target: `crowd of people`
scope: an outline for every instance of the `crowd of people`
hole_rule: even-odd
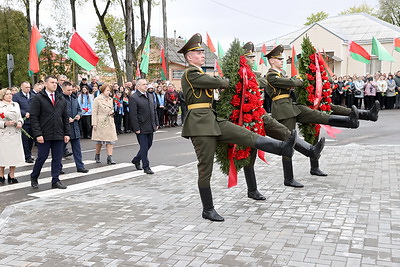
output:
[[[64,74],[57,77],[49,76],[32,86],[29,82],[23,82],[19,87],[5,88],[0,91],[0,141],[3,148],[0,154],[0,184],[5,184],[5,167],[9,167],[7,178],[9,184],[18,183],[15,173],[16,166],[20,166],[23,162],[35,164],[31,176],[31,184],[33,188],[38,188],[38,179],[41,169],[51,149],[52,153],[52,188],[67,188],[59,181],[59,175],[64,174],[61,161],[62,157],[73,157],[78,172],[87,173],[82,158],[80,143],[80,138],[95,140],[95,162],[100,163],[100,154],[103,143],[107,152],[107,164],[117,164],[112,158],[113,146],[119,134],[134,133],[141,136],[133,123],[135,116],[131,113],[133,96],[140,86],[141,93],[146,90],[154,108],[154,131],[159,128],[178,126],[178,113],[181,108],[181,120],[179,124],[183,125],[186,111],[185,101],[181,92],[177,90],[172,83],[159,80],[139,85],[144,83],[140,80],[126,83],[120,87],[117,82],[111,83],[101,83],[96,78],[92,78],[90,84],[85,77],[77,84],[71,83]],[[142,160],[145,173],[152,174],[147,157]],[[35,160],[32,154],[32,150],[34,143],[38,148],[38,154]],[[141,169],[140,163],[133,161],[137,169]],[[15,151],[11,157],[8,151]],[[138,154],[144,153],[142,147]],[[70,142],[71,153],[68,148]]]
[[[377,99],[380,103],[380,109],[400,109],[400,70],[395,74],[389,73],[389,74],[377,72],[373,75],[369,74],[362,76],[355,74],[352,76],[348,75],[337,77],[335,74],[332,78],[333,81],[332,86],[332,102],[336,105],[346,106],[349,108],[353,105],[360,109],[363,107],[369,110]]]

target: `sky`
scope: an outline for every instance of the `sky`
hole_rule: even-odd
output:
[[[215,46],[220,42],[226,52],[230,44],[236,37],[243,42],[251,41],[256,44],[260,44],[304,27],[307,17],[313,13],[323,11],[334,17],[340,12],[354,6],[358,6],[364,3],[377,9],[379,4],[378,0],[331,0],[327,1],[305,0],[300,1],[294,0],[281,1],[285,5],[278,5],[278,1],[264,0],[200,0],[166,0],[168,37],[173,37],[176,30],[176,35],[188,39],[197,32],[203,34],[203,41],[206,42],[206,33],[207,31]],[[90,34],[98,22],[93,6],[92,1],[87,1],[84,5],[77,8],[77,32],[94,48],[94,41]],[[151,35],[162,37],[163,33],[161,0],[154,0],[160,3],[152,10]],[[51,0],[43,0],[41,7],[41,23],[47,26],[54,25],[54,21],[48,14]],[[114,15],[122,16],[120,7],[114,7],[110,10]],[[71,21],[67,19],[65,23],[71,25]],[[138,20],[135,25],[140,25]],[[139,27],[136,32],[139,34]]]

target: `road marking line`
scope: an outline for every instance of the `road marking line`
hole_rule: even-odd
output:
[[[76,184],[67,186],[67,189],[52,189],[30,194],[27,195],[40,198],[44,198],[57,195],[75,191],[85,189],[92,187],[106,184],[124,180],[144,175],[148,175],[142,172],[132,171],[134,172],[130,172],[99,179],[94,180]],[[175,168],[174,166],[159,165],[151,168],[154,172],[158,172],[170,169]]]
[[[123,168],[131,166],[133,167],[133,164],[129,163],[121,163],[114,165],[110,165],[98,168],[90,169],[91,170],[87,173],[71,173],[64,175],[60,176],[62,182],[63,181],[74,178],[76,178],[90,175],[107,171],[114,170],[117,168]],[[23,182],[15,184],[5,185],[1,187],[0,188],[0,193],[32,186],[30,181],[25,181],[27,182]],[[39,178],[38,180],[39,184],[40,187],[40,184],[51,183],[52,177],[47,177],[43,178]]]

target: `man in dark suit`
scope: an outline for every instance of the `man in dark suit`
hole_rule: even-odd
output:
[[[21,114],[25,121],[22,127],[29,135],[32,135],[31,127],[30,112],[31,101],[35,94],[31,90],[30,83],[25,81],[21,84],[20,88],[21,90],[17,93],[13,95],[13,101],[18,103],[20,107]],[[33,160],[32,155],[33,139],[22,133],[22,139],[25,158],[25,162],[30,163],[34,163],[34,158]]]
[[[210,185],[214,160],[214,156],[218,142],[222,143],[237,144],[242,146],[256,148],[271,153],[285,156],[291,158],[293,154],[293,147],[296,140],[295,130],[288,140],[283,142],[259,135],[224,119],[218,118],[212,107],[214,89],[229,88],[229,81],[223,79],[219,77],[214,77],[203,72],[201,67],[205,62],[204,50],[201,45],[202,39],[201,34],[195,34],[177,53],[183,53],[189,66],[185,71],[181,79],[182,90],[188,107],[188,111],[182,131],[182,136],[186,138],[190,138],[194,147],[198,161],[198,185],[203,206],[202,218],[214,221],[224,221],[224,218],[217,213],[214,208]]]
[[[31,124],[33,136],[36,139],[38,148],[38,153],[31,176],[31,185],[34,189],[38,189],[38,179],[43,165],[47,158],[51,149],[52,154],[51,171],[52,179],[52,188],[66,189],[67,187],[60,182],[59,177],[63,153],[64,143],[68,143],[70,138],[69,123],[69,116],[67,108],[67,103],[64,97],[60,94],[56,93],[57,87],[57,78],[54,76],[47,76],[44,83],[45,88],[41,91],[33,98],[31,106]]]
[[[154,174],[150,167],[148,156],[148,152],[153,143],[153,133],[158,129],[158,122],[156,114],[156,107],[154,99],[154,95],[147,92],[147,83],[145,79],[139,79],[136,84],[136,92],[130,97],[129,102],[130,117],[133,131],[136,133],[137,138],[140,148],[136,156],[132,160],[132,162],[138,170],[141,170],[140,161],[142,161],[143,165],[144,173],[149,174]]]

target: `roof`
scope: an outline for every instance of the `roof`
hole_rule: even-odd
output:
[[[287,48],[290,44],[313,27],[317,25],[332,33],[345,42],[351,40],[361,44],[370,44],[372,41],[372,37],[376,38],[382,43],[389,43],[393,42],[393,38],[400,36],[400,27],[394,25],[381,20],[365,13],[357,13],[353,14],[339,15],[337,16],[329,17],[325,19],[308,26],[287,34],[265,42],[266,46],[273,47],[277,40]],[[257,48],[261,47],[263,43],[257,45]]]
[[[168,38],[168,52],[169,62],[177,63],[178,64],[183,65],[187,65],[183,54],[177,53],[177,52],[186,42],[187,41],[179,38],[175,39],[176,38]],[[205,50],[205,63],[204,67],[211,67],[213,68],[215,64],[215,59],[217,59],[217,56],[209,50],[209,49],[205,44],[203,41],[202,46]],[[158,50],[165,46],[164,45],[164,41],[162,37],[152,37],[152,38],[156,44],[157,43],[159,46]]]

